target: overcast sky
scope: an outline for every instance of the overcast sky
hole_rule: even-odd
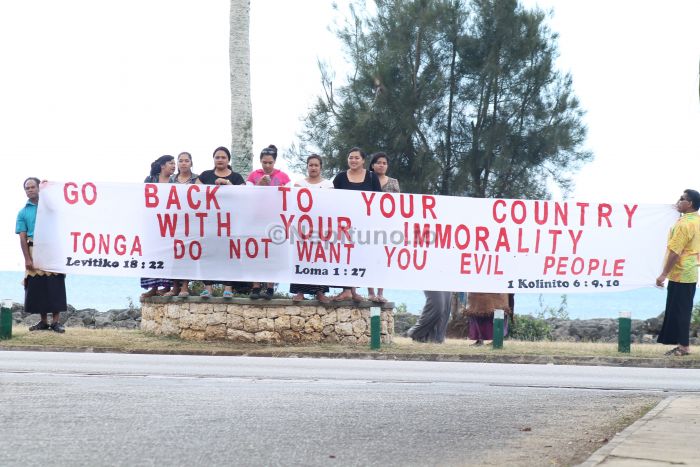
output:
[[[0,209],[0,270],[24,268],[14,227],[16,214],[25,201],[21,183],[29,175],[58,181],[79,180],[141,182],[148,172],[150,162],[162,154],[193,153],[196,172],[210,168],[213,148],[230,144],[230,103],[228,54],[229,2],[225,0],[126,0],[113,4],[84,0],[0,2],[0,155],[7,168]],[[698,62],[700,58],[700,1],[527,0],[525,6],[539,5],[554,12],[549,24],[559,34],[560,68],[573,74],[575,91],[587,113],[588,147],[597,158],[577,175],[574,198],[593,201],[672,203],[686,187],[700,187],[697,174],[700,120],[700,103],[698,97]],[[338,14],[327,0],[251,0],[251,50],[254,152],[273,142],[284,151],[295,141],[304,115],[320,89],[317,59],[328,61],[338,70],[346,69],[340,47],[327,26],[342,19],[344,0]]]

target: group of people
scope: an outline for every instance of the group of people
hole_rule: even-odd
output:
[[[676,208],[681,215],[669,232],[662,272],[655,281],[660,288],[668,281],[666,306],[663,324],[658,339],[659,344],[675,345],[666,355],[680,356],[689,355],[689,332],[700,259],[700,192],[687,188],[676,203]],[[67,309],[65,275],[35,268],[33,260],[33,241],[39,199],[40,179],[30,176],[22,184],[28,200],[17,216],[16,229],[25,263],[25,312],[39,314],[42,319],[29,330],[52,330],[59,333],[66,332],[60,321],[60,312]],[[196,175],[193,171],[192,155],[184,151],[177,156],[177,165],[173,156],[162,156],[152,163],[146,183],[183,183],[187,184],[279,186],[291,184],[289,176],[276,168],[277,148],[271,144],[260,153],[262,168],[251,172],[246,180],[230,167],[231,154],[226,147],[218,147],[213,154],[214,168]],[[302,187],[394,192],[399,192],[399,184],[397,180],[387,176],[389,157],[383,152],[372,154],[369,169],[365,169],[366,154],[355,146],[349,152],[347,159],[348,169],[337,174],[332,181],[324,179],[321,174],[323,159],[315,153],[307,157],[307,176],[294,184]],[[479,345],[493,337],[492,320],[494,309],[503,309],[508,316],[513,317],[514,304],[512,294],[489,294],[469,293],[463,313],[469,321],[469,338]],[[417,324],[407,334],[417,341],[444,342],[451,306],[450,292],[426,291],[426,304]],[[158,295],[189,297],[189,280],[143,279],[141,284],[147,291],[142,298]],[[323,303],[329,301],[327,285],[291,284],[290,290],[294,301],[302,301],[308,293]],[[250,298],[271,299],[274,291],[272,283],[253,282],[250,291]],[[352,287],[343,287],[341,292],[332,299],[337,301],[350,300],[361,302],[364,298]],[[369,299],[378,303],[386,302],[381,287],[376,295],[373,288],[368,288]],[[200,296],[211,297],[213,281],[204,281],[205,287]],[[224,298],[231,298],[234,282],[224,282]],[[48,314],[52,314],[52,322],[48,322]]]
[[[193,163],[191,153],[181,152],[177,157],[177,165],[174,157],[169,155],[161,156],[152,163],[149,175],[145,178],[144,183],[184,183],[218,185],[289,186],[293,183],[288,175],[275,167],[277,159],[277,146],[269,145],[260,152],[260,161],[262,168],[252,171],[244,181],[242,176],[233,170],[230,164],[231,155],[226,147],[219,147],[213,151],[214,168],[197,174],[192,171]],[[307,173],[306,177],[294,183],[293,186],[315,188],[356,190],[399,193],[400,189],[398,180],[388,176],[389,158],[386,153],[380,152],[372,154],[368,170],[364,166],[368,155],[358,147],[354,147],[349,151],[347,159],[348,169],[337,174],[332,181],[322,178],[323,158],[315,153],[308,156],[306,162]],[[141,295],[142,299],[157,295],[187,297],[190,293],[188,280],[175,280],[155,278],[141,278],[141,287],[148,290]],[[311,295],[325,304],[331,300],[327,295],[330,287],[307,284],[291,284],[290,291],[293,295],[292,300],[296,302],[305,300],[305,295]],[[274,292],[274,283],[260,281],[251,283],[249,297],[253,299],[271,299]],[[354,287],[343,287],[341,292],[332,299],[336,301],[350,300],[360,302],[364,299]],[[377,303],[384,303],[388,300],[383,295],[383,288],[368,288],[368,300]],[[242,283],[230,282],[223,282],[223,298],[233,297],[233,288]],[[204,289],[199,296],[207,298],[212,296],[214,281],[203,281]]]

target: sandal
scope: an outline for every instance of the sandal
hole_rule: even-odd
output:
[[[178,295],[178,297],[182,298],[186,298],[189,297],[189,292],[187,291],[181,291]]]
[[[380,295],[381,296],[377,296],[378,301],[381,303],[386,303],[389,301],[386,298]]]
[[[203,290],[200,294],[200,297],[203,298],[209,298],[211,297],[211,293],[207,290]]]
[[[679,347],[675,349],[672,355],[673,356],[686,356],[690,354],[690,352]]]
[[[162,296],[167,297],[172,297],[176,295],[176,294],[173,290],[166,292],[162,294]]]
[[[39,322],[29,327],[29,331],[33,331],[46,330],[50,329],[50,327],[47,322],[40,321]]]
[[[364,299],[362,296],[356,293],[353,293],[352,296],[352,301],[356,303],[361,303]]]
[[[223,298],[226,299],[231,299],[233,297],[233,293],[230,291],[224,291],[222,295]]]
[[[674,348],[664,353],[665,356],[670,356],[675,355],[675,353],[678,349],[679,351],[679,347],[674,347]]]

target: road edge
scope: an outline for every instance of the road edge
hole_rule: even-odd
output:
[[[642,417],[617,434],[613,439],[593,453],[587,460],[582,463],[575,467],[594,467],[602,464],[615,449],[623,443],[638,430],[643,427],[652,420],[672,402],[680,396],[669,396],[664,399]]]

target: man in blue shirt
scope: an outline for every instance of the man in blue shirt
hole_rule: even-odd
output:
[[[25,262],[25,312],[40,314],[42,320],[29,328],[30,331],[45,330],[52,330],[59,333],[66,332],[60,321],[60,312],[67,309],[65,285],[65,275],[44,271],[34,267],[32,251],[34,234],[39,197],[39,179],[31,177],[24,181],[24,189],[28,199],[26,205],[18,213],[16,225],[16,232],[20,238],[20,244]],[[48,325],[48,313],[52,313],[52,324]]]

